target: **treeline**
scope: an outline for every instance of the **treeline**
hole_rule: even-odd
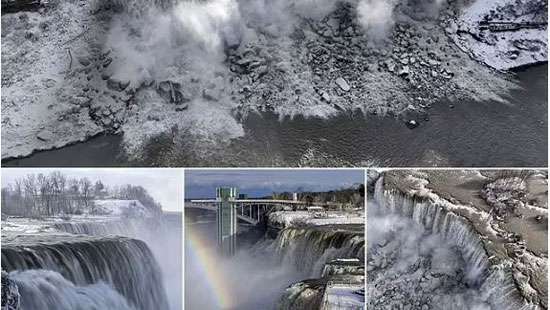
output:
[[[142,205],[154,212],[160,212],[161,206],[148,193],[143,187],[131,185],[108,187],[99,180],[94,183],[86,177],[78,178],[70,178],[58,171],[47,174],[29,174],[2,187],[2,199],[1,203],[2,214],[33,217],[60,215],[98,214],[102,213],[92,202],[97,199],[113,199],[136,200],[140,201]]]
[[[317,204],[343,204],[355,207],[364,207],[364,202],[365,188],[363,184],[357,184],[351,187],[323,192],[310,192],[297,190],[298,200],[305,201],[310,205]],[[293,192],[283,192],[281,193],[272,193],[272,199],[293,199]]]

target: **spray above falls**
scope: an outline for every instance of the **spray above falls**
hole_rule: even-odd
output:
[[[521,237],[513,233],[514,226],[504,224],[516,218],[528,217],[537,224],[523,224],[545,227],[546,209],[540,206],[523,208],[524,204],[517,201],[514,214],[509,213],[506,222],[492,208],[491,204],[481,199],[479,193],[496,188],[493,182],[509,185],[502,188],[502,196],[507,189],[515,188],[518,181],[528,184],[545,183],[546,176],[535,171],[519,172],[523,177],[517,178],[511,172],[480,171],[388,171],[381,174],[371,194],[368,231],[368,269],[369,297],[367,303],[382,308],[402,302],[404,298],[432,308],[451,303],[457,309],[547,309],[546,282],[545,249],[538,249],[537,234],[546,234],[544,230],[535,229],[530,233]],[[535,206],[544,200],[538,193],[524,191],[525,195],[533,197],[529,203]],[[468,184],[479,192],[471,191],[461,184]],[[384,295],[392,289],[393,293]]]

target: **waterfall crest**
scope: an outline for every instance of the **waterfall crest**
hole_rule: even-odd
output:
[[[100,221],[92,222],[94,221],[82,222],[66,222],[56,223],[52,226],[54,229],[72,234],[83,235],[99,236],[116,235],[128,237],[136,237],[142,231],[149,231],[152,223],[155,219],[135,219],[130,218],[126,219],[113,219],[104,221]]]
[[[104,289],[105,284],[112,287],[122,296],[128,300],[129,306],[140,310],[159,309],[168,309],[167,299],[164,288],[160,268],[146,244],[139,240],[121,237],[73,237],[54,242],[46,242],[6,244],[2,248],[2,269],[9,272],[24,271],[34,269],[42,269],[55,272],[78,287],[89,286],[84,290],[92,295]],[[16,274],[23,288],[37,288],[38,283],[45,283],[53,281],[56,277],[51,274],[45,278],[43,273],[25,277],[20,274]],[[43,293],[31,290],[33,297]],[[68,292],[74,292],[75,288],[66,287]],[[111,294],[112,300],[117,299]]]
[[[281,231],[274,242],[276,252],[279,254],[284,264],[289,264],[309,275],[312,277],[320,277],[326,263],[334,259],[341,258],[357,258],[361,261],[364,261],[365,255],[365,241],[363,231],[359,232],[355,232],[344,230],[338,230],[314,228],[299,228],[291,227]]]
[[[445,240],[457,248],[463,256],[467,266],[466,275],[469,282],[478,287],[482,297],[491,305],[491,309],[516,310],[530,310],[541,309],[541,307],[526,300],[519,290],[514,280],[512,262],[506,259],[488,251],[480,235],[467,219],[451,211],[444,205],[426,198],[406,194],[396,189],[386,189],[383,176],[377,180],[375,185],[374,200],[380,206],[395,214],[409,218],[421,225],[429,232],[439,234]]]

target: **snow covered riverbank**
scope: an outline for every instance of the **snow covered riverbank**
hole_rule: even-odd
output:
[[[364,210],[357,210],[355,211],[329,211],[321,212],[299,211],[277,211],[269,214],[268,222],[268,226],[275,228],[283,229],[288,227],[299,226],[316,226],[340,224],[365,224]]]
[[[97,1],[82,3],[61,0],[44,3],[31,11],[10,12],[2,16],[2,94],[2,159],[26,156],[36,151],[62,147],[104,133],[122,133],[124,150],[130,161],[141,161],[148,150],[161,140],[178,153],[183,150],[200,159],[211,156],[211,149],[246,134],[240,121],[253,111],[271,111],[283,117],[296,115],[330,117],[339,113],[358,110],[369,113],[403,115],[422,113],[441,100],[459,101],[465,99],[505,101],[507,92],[517,86],[510,76],[492,69],[506,70],[516,66],[547,61],[545,26],[498,32],[478,41],[478,21],[486,15],[489,8],[480,0],[463,6],[453,2],[431,7],[397,1],[390,6],[389,25],[381,43],[375,43],[362,23],[360,5],[354,1],[322,1],[320,6],[307,1],[297,6],[291,1],[281,1],[268,5],[269,17],[254,0],[211,1],[199,4],[184,1],[175,6],[172,1],[133,1],[108,5]],[[513,22],[522,22],[531,15],[521,13],[540,4],[535,0],[530,0],[524,5],[514,0],[502,0],[494,3],[503,7],[504,17],[514,16]],[[536,9],[537,18],[545,19],[545,10]],[[201,21],[202,28],[187,22],[194,18]],[[497,41],[486,41],[495,36]]]

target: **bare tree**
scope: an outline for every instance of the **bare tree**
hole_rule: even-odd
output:
[[[58,171],[53,171],[49,177],[51,181],[52,192],[53,208],[55,214],[62,213],[68,213],[66,205],[67,201],[65,193],[66,179],[65,175]]]
[[[144,206],[154,212],[161,212],[161,205],[151,197],[145,188],[128,184],[123,186],[114,187],[110,190],[99,180],[93,183],[86,177],[80,179],[74,178],[69,179],[61,171],[55,171],[47,175],[43,174],[29,174],[2,188],[2,212],[9,215],[18,215],[31,217],[50,216],[64,214],[81,214],[85,212],[97,213],[93,199],[109,197],[116,197],[120,199],[137,200]]]
[[[94,184],[94,196],[98,198],[104,196],[104,192],[105,188],[104,184],[99,180]]]
[[[90,180],[88,178],[84,177],[84,178],[80,179],[79,183],[80,185],[80,191],[82,200],[84,204],[84,208],[94,214],[95,210],[89,210],[92,192],[92,184]]]
[[[68,188],[67,193],[68,199],[67,197],[68,203],[68,213],[80,214],[83,212],[80,197],[80,191],[79,180],[73,178],[68,180]]]
[[[29,216],[33,216],[38,213],[36,207],[37,201],[37,197],[36,180],[35,175],[30,174],[23,180],[24,192],[24,197],[25,215]]]

